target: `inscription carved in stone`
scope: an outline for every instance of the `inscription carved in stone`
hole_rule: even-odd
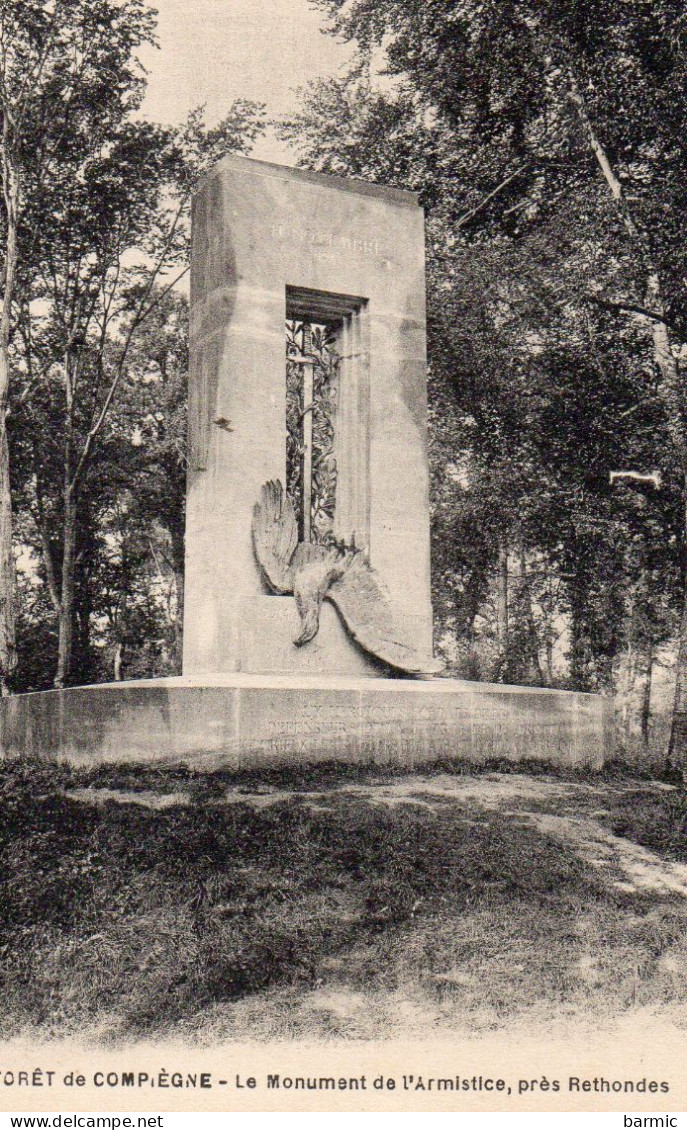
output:
[[[323,248],[380,258],[385,253],[385,249],[378,239],[368,236],[359,236],[348,234],[338,234],[325,230],[302,227],[300,218],[294,217],[292,221],[272,225],[270,232],[272,239],[276,241],[286,241],[313,248]]]

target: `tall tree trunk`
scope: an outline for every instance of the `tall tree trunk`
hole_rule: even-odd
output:
[[[519,551],[519,561],[521,584],[520,598],[526,624],[527,653],[525,657],[527,670],[527,678],[534,680],[535,684],[541,686],[544,682],[544,678],[539,657],[539,635],[535,619],[532,598],[532,579],[528,571],[526,552],[524,546],[520,544]]]
[[[597,684],[597,672],[590,641],[590,603],[589,590],[586,577],[580,570],[576,570],[567,581],[567,602],[570,614],[570,646],[569,650],[570,668],[570,678],[573,689],[586,692],[591,691]]]
[[[61,583],[58,616],[58,659],[54,684],[56,688],[63,688],[69,679],[72,663],[75,610],[75,586],[77,519],[77,489],[73,473],[74,433],[74,392],[77,375],[71,336],[65,346],[63,368],[64,376],[65,410],[63,461],[63,515]]]
[[[56,688],[63,688],[68,680],[71,668],[73,641],[76,552],[77,514],[76,500],[71,490],[65,490],[61,591],[58,618],[58,661],[54,684]]]
[[[9,694],[9,681],[16,667],[15,606],[15,570],[12,539],[13,526],[7,420],[10,373],[9,352],[11,328],[11,310],[15,284],[17,257],[17,231],[20,194],[20,180],[19,169],[12,161],[8,117],[6,112],[3,116],[2,160],[3,193],[6,227],[2,306],[0,317],[0,690],[3,695]]]
[[[92,604],[95,547],[92,506],[88,495],[80,492],[75,495],[77,511],[77,534],[75,568],[75,581],[73,615],[73,633],[72,656],[70,670],[70,681],[81,684],[93,682],[96,674],[91,649]]]
[[[685,570],[682,610],[680,622],[673,703],[670,734],[667,758],[668,768],[684,770],[687,768],[687,570]]]
[[[549,574],[546,584],[546,595],[542,600],[542,604],[545,620],[544,630],[545,636],[546,671],[547,686],[553,686],[555,676],[554,669],[554,649],[556,637],[554,626],[554,601],[553,586]]]
[[[640,711],[640,727],[643,746],[648,749],[651,712],[651,697],[653,678],[653,672],[655,660],[655,650],[653,641],[649,640],[647,646],[646,667]]]
[[[677,360],[671,347],[669,332],[665,324],[659,321],[651,321],[651,329],[656,362],[661,375],[660,390],[666,409],[672,441],[679,457],[682,474],[682,566],[684,576],[675,687],[669,744],[668,761],[670,767],[684,769],[687,764],[687,539],[687,430],[685,426],[685,396],[682,377]],[[647,289],[647,305],[659,313],[663,313],[663,301],[658,274],[652,273]]]
[[[13,532],[9,456],[6,426],[3,418],[0,428],[0,691],[3,696],[9,694],[9,681],[17,663],[15,631],[15,567],[12,536]]]
[[[499,543],[499,555],[497,581],[497,630],[499,646],[499,656],[497,668],[499,677],[508,679],[509,651],[510,638],[509,633],[509,586],[508,563],[508,544],[505,538]]]
[[[625,667],[624,678],[620,677],[620,687],[615,683],[616,695],[616,702],[620,699],[619,726],[623,733],[625,743],[628,747],[632,737],[633,727],[633,714],[635,699],[637,664],[637,653],[634,641],[631,637],[625,653]]]

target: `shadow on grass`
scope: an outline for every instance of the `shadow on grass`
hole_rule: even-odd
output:
[[[128,789],[154,786],[156,774],[109,768],[88,774],[43,763],[37,766],[8,765],[0,773],[0,840],[3,852],[0,938],[4,1007],[0,1030],[4,1038],[29,1027],[60,1034],[107,1025],[120,1038],[162,1033],[215,1007],[290,986],[305,991],[325,983],[339,961],[347,983],[369,994],[410,979],[440,985],[449,998],[456,962],[470,961],[496,937],[506,953],[532,945],[526,991],[517,992],[518,978],[506,962],[484,999],[498,991],[502,1012],[529,1006],[539,993],[567,993],[565,971],[582,944],[576,925],[583,906],[615,919],[627,909],[647,915],[657,903],[628,899],[604,888],[574,852],[512,816],[443,805],[433,808],[408,802],[382,808],[337,787],[364,778],[362,769],[316,768],[317,789],[334,785],[326,807],[313,806],[300,794],[261,808],[240,801],[227,807],[205,802],[227,786],[227,775],[172,774],[175,790],[182,781],[195,792],[196,803],[153,811],[136,804],[76,802],[62,790],[99,782]],[[316,787],[304,770],[243,776],[244,784]],[[683,918],[675,931],[684,937]]]
[[[362,799],[339,796],[329,810],[315,810],[296,797],[259,810],[247,805],[178,807],[155,813],[136,805],[87,805],[44,790],[47,782],[32,782],[30,775],[2,795],[2,948],[6,1024],[82,1024],[104,1012],[118,1012],[131,1032],[157,1029],[206,1004],[257,992],[276,983],[315,983],[323,957],[356,945],[364,934],[383,950],[394,932],[410,920],[439,913],[460,914],[468,902],[525,899],[541,904],[589,886],[579,860],[535,832],[495,817],[481,824],[407,804],[381,811]]]
[[[236,770],[197,771],[183,766],[164,767],[110,763],[91,768],[79,768],[42,759],[8,762],[0,765],[0,789],[11,789],[24,783],[36,792],[46,789],[85,787],[119,789],[132,792],[154,790],[163,794],[179,791],[181,787],[195,798],[204,801],[222,793],[229,786],[252,793],[270,789],[304,793],[345,787],[352,783],[382,783],[404,777],[413,771],[426,776],[441,774],[475,777],[492,774],[524,774],[566,781],[601,783],[605,781],[658,780],[673,781],[669,773],[659,777],[621,759],[610,760],[602,769],[562,766],[536,759],[510,760],[496,757],[480,763],[447,756],[414,767],[406,765],[389,766],[366,763],[352,764],[332,761]]]

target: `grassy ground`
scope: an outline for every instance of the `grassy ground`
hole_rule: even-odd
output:
[[[207,1041],[234,1038],[376,1038],[492,1030],[517,1024],[552,1028],[574,1022],[592,1027],[639,1008],[682,1024],[687,987],[687,803],[684,789],[630,775],[619,767],[588,776],[502,766],[441,765],[417,775],[328,767],[236,776],[109,768],[86,772],[42,764],[0,766],[2,867],[0,947],[3,1002],[0,1036],[70,1034],[105,1040],[168,1036]]]

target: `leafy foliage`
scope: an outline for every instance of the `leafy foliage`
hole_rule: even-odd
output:
[[[628,663],[636,672],[636,690],[650,678],[657,650],[676,633],[684,571],[685,414],[683,364],[687,306],[684,256],[686,83],[685,22],[682,4],[545,1],[421,0],[317,0],[331,31],[358,45],[353,67],[344,77],[312,83],[302,91],[301,110],[281,128],[306,166],[416,190],[427,212],[434,598],[439,617],[439,641],[458,673],[480,677],[564,683],[586,689],[616,688]],[[613,470],[660,471],[660,489],[609,481]]]
[[[131,567],[141,578],[143,543],[128,548],[126,569],[111,549],[122,542],[126,490],[141,520],[146,477],[122,428],[140,410],[137,434],[152,441],[150,420],[158,426],[157,455],[172,473],[168,491],[155,488],[161,524],[171,544],[172,571],[178,577],[176,638],[168,663],[179,662],[183,493],[179,491],[182,453],[163,452],[167,427],[180,443],[181,388],[178,367],[174,385],[161,376],[153,413],[150,381],[146,400],[135,372],[143,349],[152,366],[168,346],[162,311],[175,318],[174,288],[187,271],[191,192],[201,174],[225,152],[246,149],[261,128],[262,107],[239,99],[217,126],[207,129],[200,109],[179,129],[163,127],[136,118],[146,84],[135,52],[154,35],[154,13],[140,0],[59,0],[37,3],[3,3],[2,89],[4,186],[18,185],[16,208],[4,212],[6,244],[13,216],[16,229],[16,276],[11,296],[11,439],[15,506],[27,512],[18,522],[41,560],[40,573],[46,583],[57,624],[56,685],[92,674],[88,637],[101,617],[112,620],[112,581],[120,568],[121,602],[131,599]],[[151,628],[149,611],[132,631],[143,638]],[[98,595],[97,575],[108,590],[107,609]],[[155,325],[157,344],[145,327]]]

